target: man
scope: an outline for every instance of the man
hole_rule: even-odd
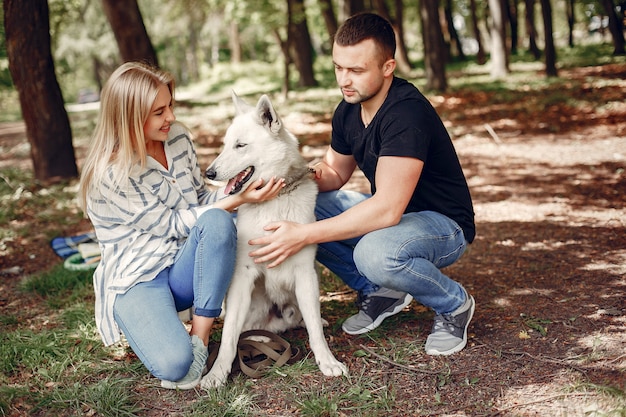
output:
[[[264,227],[272,234],[249,241],[251,245],[262,245],[250,253],[259,262],[268,262],[272,268],[308,244],[318,244],[318,260],[358,292],[359,313],[347,319],[341,327],[349,334],[362,334],[379,326],[385,318],[398,313],[414,299],[436,312],[433,329],[426,342],[426,354],[447,355],[460,351],[467,344],[467,329],[475,308],[474,300],[461,285],[443,274],[439,269],[456,262],[475,237],[474,213],[469,189],[451,140],[442,122],[429,102],[413,85],[395,76],[395,38],[392,26],[379,15],[365,13],[353,16],[342,25],[335,36],[332,54],[337,82],[344,97],[333,115],[331,144],[322,161],[313,167],[320,192],[316,208],[317,222],[310,224],[275,222]],[[358,165],[370,183],[372,195],[342,190]]]

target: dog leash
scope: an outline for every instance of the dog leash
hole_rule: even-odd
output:
[[[269,368],[276,367],[280,367],[286,364],[292,364],[300,360],[303,355],[300,349],[291,346],[288,341],[274,333],[264,330],[249,330],[241,334],[237,346],[237,355],[233,363],[231,374],[239,370],[250,378],[259,378],[263,376]],[[209,351],[209,356],[207,360],[207,368],[210,369],[215,361],[219,350],[219,344],[213,344]],[[260,336],[269,339],[269,341],[260,341],[249,339],[255,336]]]

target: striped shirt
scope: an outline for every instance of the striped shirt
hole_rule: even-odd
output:
[[[210,191],[205,185],[190,135],[181,124],[173,124],[168,139],[164,144],[169,170],[148,156],[145,169],[140,170],[138,166],[122,184],[115,183],[114,169],[110,165],[104,177],[88,197],[87,213],[95,229],[101,252],[101,260],[94,273],[95,308],[96,324],[105,345],[110,345],[120,340],[120,331],[113,318],[113,305],[117,294],[123,293],[136,284],[154,279],[157,274],[172,264],[176,256],[199,216],[210,208],[210,204],[217,200],[218,192]]]

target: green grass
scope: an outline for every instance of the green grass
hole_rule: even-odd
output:
[[[7,236],[30,236],[33,230],[42,231],[36,228],[42,224],[58,226],[47,231],[49,238],[56,236],[65,226],[76,223],[83,217],[75,202],[76,188],[67,183],[60,183],[44,188],[34,180],[32,172],[13,168],[0,169],[0,240]],[[19,222],[20,219],[30,219],[30,222]],[[14,226],[17,219],[19,226]]]

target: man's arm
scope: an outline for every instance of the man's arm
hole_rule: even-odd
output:
[[[257,262],[271,262],[268,266],[273,267],[278,265],[288,257],[296,253],[306,245],[341,240],[364,235],[369,232],[394,225],[398,223],[408,204],[421,174],[424,162],[414,158],[402,157],[381,157],[378,162],[376,177],[376,194],[337,216],[308,224],[301,224],[289,222],[274,222],[267,225],[265,229],[274,233],[250,241],[250,245],[261,245],[261,247],[251,252],[250,256],[255,257]]]
[[[339,189],[348,182],[356,167],[356,162],[351,155],[343,155],[336,152],[329,146],[327,151],[322,161],[313,166],[315,173],[314,179],[317,183],[320,192],[330,191]]]

